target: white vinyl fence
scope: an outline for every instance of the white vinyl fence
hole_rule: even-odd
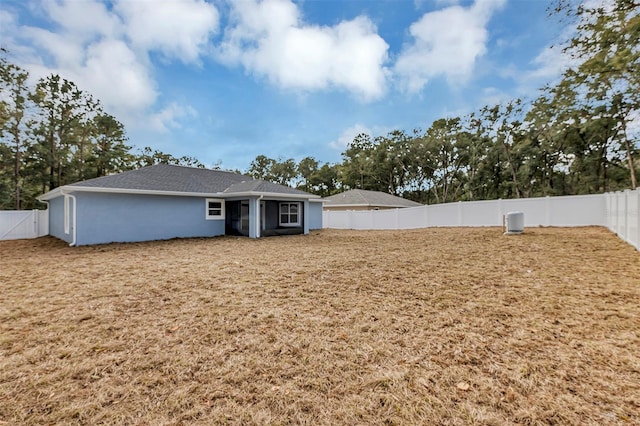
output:
[[[520,211],[524,213],[525,226],[573,226],[596,225],[606,226],[606,203],[603,194],[595,195],[550,197],[504,200],[498,200],[463,202],[429,205],[409,208],[385,210],[351,211],[324,211],[323,224],[325,228],[352,229],[405,229],[435,227],[456,227],[501,226],[504,215],[509,212]]]
[[[608,228],[622,239],[640,251],[640,188],[633,191],[629,190],[621,192],[610,193],[604,194],[606,199],[608,218]]]
[[[639,222],[639,214],[640,190],[613,193],[590,195],[547,197],[506,200],[497,200],[447,203],[400,209],[360,211],[323,211],[323,228],[370,230],[385,230],[436,227],[466,227],[503,226],[503,216],[512,211],[520,211],[524,213],[525,227],[540,226],[558,226],[563,227],[596,225],[607,227],[638,249],[640,249]]]
[[[49,227],[48,218],[48,210],[28,210],[26,211],[0,211],[0,240],[27,239],[40,237],[48,234]]]

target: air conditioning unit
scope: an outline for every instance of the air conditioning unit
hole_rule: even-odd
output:
[[[517,211],[515,212],[508,212],[506,215],[506,230],[505,235],[513,235],[522,234],[524,231],[524,213]]]

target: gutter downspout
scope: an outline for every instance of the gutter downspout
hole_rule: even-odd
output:
[[[257,213],[256,224],[257,222],[256,229],[256,234],[257,238],[261,238],[261,230],[262,226],[261,219],[262,215],[260,203],[263,198],[264,194],[261,194],[258,198],[256,203],[257,209]]]
[[[72,236],[72,242],[68,244],[70,245],[68,246],[75,246],[76,244],[76,205],[77,203],[76,196],[66,193],[64,191],[60,191],[62,195],[67,196],[71,198],[73,202],[72,215],[72,223],[73,227]]]
[[[77,245],[76,244],[76,238],[77,222],[76,218],[77,218],[76,214],[76,210],[77,202],[75,195],[68,194],[70,198],[71,197],[73,201],[73,214],[72,212],[73,223],[72,242],[68,245],[73,246]]]

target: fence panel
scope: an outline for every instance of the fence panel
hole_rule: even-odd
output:
[[[550,205],[550,209],[551,223],[555,226],[584,226],[595,225],[606,226],[607,222],[606,218],[607,202],[605,194],[596,194],[594,195],[562,196],[549,198],[554,201]]]
[[[374,229],[374,217],[373,213],[376,213],[376,211],[353,211],[351,218],[351,229],[357,229],[361,230]]]
[[[398,219],[398,229],[410,229],[423,228],[427,226],[427,217],[428,211],[426,207],[419,206],[421,207],[413,207],[401,209],[394,209],[397,213]]]
[[[28,211],[0,211],[0,240],[27,239],[40,237],[48,234],[48,211],[30,210]]]
[[[458,220],[458,207],[456,203],[448,203],[446,204],[441,204],[429,205],[424,207],[427,211],[427,216],[428,220],[427,227],[436,227],[457,226]]]
[[[349,211],[328,211],[324,210],[323,213],[323,228],[347,229],[351,229],[350,220],[351,216]]]
[[[625,236],[625,240],[635,247],[640,250],[640,189],[635,191],[627,191],[627,233]]]
[[[459,226],[471,226],[475,227],[480,226],[501,226],[502,222],[502,204],[499,199],[495,201],[477,201],[457,203],[460,211],[460,221]]]
[[[371,229],[375,229],[379,230],[388,229],[390,223],[395,229],[399,228],[398,216],[397,209],[391,209],[389,210],[369,211],[371,219]]]
[[[610,230],[615,233],[622,239],[640,251],[640,188],[634,191],[630,190],[606,194],[607,225]]]

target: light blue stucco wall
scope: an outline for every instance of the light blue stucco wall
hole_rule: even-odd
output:
[[[225,230],[224,220],[206,220],[205,198],[188,197],[77,192],[77,224],[76,245],[84,245],[114,242],[132,242],[192,237],[209,237],[223,235]]]
[[[64,234],[64,197],[62,196],[53,199],[49,201],[48,212],[49,210],[49,234],[68,243],[72,243],[72,236],[71,232],[73,224],[70,221],[70,234]],[[70,199],[70,201],[70,207],[72,204]]]
[[[225,220],[206,220],[205,215],[206,211],[205,198],[188,197],[78,192],[72,192],[77,202],[76,215],[77,219],[76,245],[85,245],[115,242],[132,242],[193,237],[211,237],[225,234]],[[76,226],[73,222],[73,199],[69,200],[70,233],[64,234],[64,195],[49,201],[49,234],[70,243],[73,241],[73,230]],[[322,203],[305,202],[303,208],[307,210],[304,220],[305,233],[310,229],[322,229]],[[277,222],[278,201],[267,201],[267,220],[272,219]],[[250,217],[252,236],[256,235],[257,217]],[[255,212],[259,200],[255,198],[250,200],[253,208],[249,210]]]
[[[322,213],[323,211],[322,207],[322,203],[318,202],[309,202],[309,229],[313,230],[322,229],[322,225],[323,217]]]

